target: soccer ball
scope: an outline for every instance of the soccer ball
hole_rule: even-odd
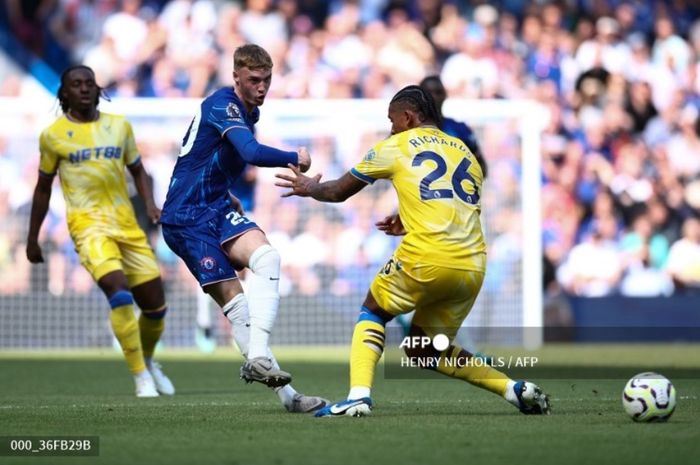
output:
[[[659,422],[668,420],[674,412],[676,405],[676,389],[668,379],[658,373],[650,372],[644,372],[636,375],[627,382],[622,394],[622,401],[624,409],[629,416],[636,422],[650,422],[655,421]]]

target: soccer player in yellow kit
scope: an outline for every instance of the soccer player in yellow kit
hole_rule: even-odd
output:
[[[111,307],[110,319],[113,330],[121,346],[129,369],[134,376],[137,397],[155,397],[161,394],[172,395],[175,391],[171,382],[153,359],[155,346],[164,329],[164,318],[167,308],[158,265],[144,233],[138,224],[127,192],[125,166],[132,173],[138,191],[145,202],[149,218],[155,223],[159,221],[160,211],[155,205],[146,174],[136,147],[130,123],[122,116],[103,113],[97,109],[102,90],[97,84],[92,69],[81,65],[68,68],[61,76],[61,84],[57,94],[63,114],[41,133],[39,175],[33,198],[26,251],[30,263],[44,262],[38,239],[39,231],[47,213],[54,177],[58,173],[66,203],[68,228],[82,264],[92,276],[108,299]],[[141,315],[137,321],[134,312],[134,301],[141,308]]]
[[[433,337],[443,333],[451,344],[441,352],[432,346],[424,348],[405,348],[409,357],[440,357],[433,369],[448,376],[463,380],[502,396],[526,414],[547,414],[550,410],[548,398],[534,383],[515,380],[487,365],[468,362],[474,356],[453,343],[455,335],[474,304],[482,284],[486,266],[486,247],[480,223],[480,196],[483,174],[475,157],[462,141],[439,130],[440,117],[431,95],[419,86],[409,86],[396,93],[389,106],[388,116],[392,124],[391,137],[375,145],[354,168],[337,180],[320,183],[321,174],[309,178],[291,165],[292,175],[278,174],[277,185],[292,189],[282,196],[309,196],[319,201],[342,202],[379,178],[390,179],[399,197],[399,214],[378,223],[379,228],[389,234],[406,235],[392,257],[376,276],[364,301],[352,338],[350,369],[350,391],[347,399],[319,410],[315,416],[360,416],[370,414],[372,406],[370,394],[376,365],[383,353],[386,323],[396,316],[415,310],[409,335]]]

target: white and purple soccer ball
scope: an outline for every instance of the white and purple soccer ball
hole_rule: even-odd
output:
[[[654,372],[646,372],[635,375],[627,383],[622,394],[622,403],[625,411],[635,422],[662,422],[668,420],[674,412],[676,405],[676,389],[666,377]]]

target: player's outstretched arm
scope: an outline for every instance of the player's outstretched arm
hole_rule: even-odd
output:
[[[281,196],[284,197],[296,196],[307,197],[311,197],[317,200],[325,202],[342,202],[364,188],[367,184],[354,176],[349,172],[345,174],[340,178],[336,180],[320,183],[321,173],[311,177],[306,176],[295,166],[290,164],[289,167],[292,173],[288,174],[279,173],[275,176],[282,181],[275,182],[276,186],[292,189]]]
[[[32,263],[40,263],[44,262],[42,251],[38,241],[39,231],[48,211],[52,188],[53,176],[47,176],[40,173],[38,179],[34,192],[33,197],[30,218],[30,224],[27,238],[26,255],[28,260]]]
[[[153,194],[149,177],[144,168],[142,163],[140,161],[128,166],[128,168],[133,177],[136,188],[145,205],[147,214],[152,223],[156,224],[160,221],[161,211],[155,204]]]
[[[281,150],[257,142],[251,131],[247,129],[236,127],[226,132],[226,136],[228,140],[236,149],[245,162],[261,167],[285,167],[290,164],[297,166],[306,167],[302,171],[308,170],[311,162],[309,155],[305,148],[300,149],[299,153]]]

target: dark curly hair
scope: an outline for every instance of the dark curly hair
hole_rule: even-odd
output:
[[[434,124],[440,126],[442,121],[434,100],[431,94],[421,87],[416,84],[405,87],[395,94],[390,103],[390,105],[398,103],[405,104],[412,110],[417,112],[420,116],[421,121]]]
[[[69,110],[68,101],[63,96],[63,92],[67,77],[69,73],[77,69],[85,69],[94,75],[94,71],[89,66],[83,65],[76,65],[66,68],[62,73],[60,79],[60,85],[57,91],[57,97],[62,111],[65,113]],[[95,101],[95,106],[99,105],[100,98],[104,98],[109,101],[109,98],[102,87],[96,84],[97,90],[98,90]]]

